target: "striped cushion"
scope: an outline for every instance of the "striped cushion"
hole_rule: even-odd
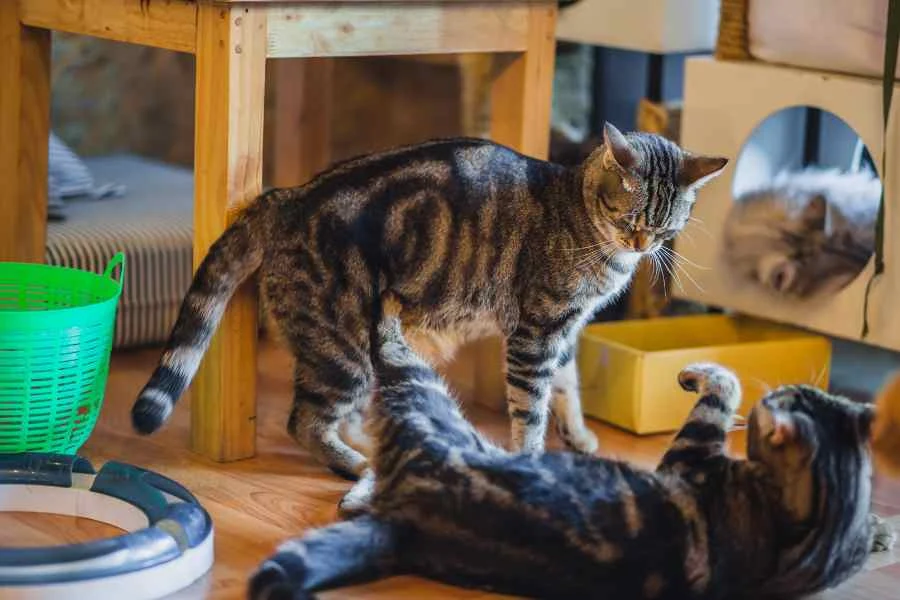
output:
[[[67,202],[66,221],[48,223],[46,259],[48,263],[102,272],[108,260],[118,251],[125,251],[128,266],[125,285],[118,312],[114,345],[118,348],[160,343],[167,337],[192,276],[192,239],[193,181],[191,171],[128,155],[84,160],[96,180],[117,181],[128,189],[124,197],[105,199],[80,199]]]

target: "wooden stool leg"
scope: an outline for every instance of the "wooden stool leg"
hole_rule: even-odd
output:
[[[50,85],[50,31],[21,26],[17,2],[0,2],[0,103],[0,216],[0,261],[43,262],[45,254]]]
[[[271,134],[271,185],[278,187],[296,186],[305,183],[331,163],[331,112],[333,97],[333,80],[334,60],[329,58],[312,58],[308,59],[277,59],[272,61],[270,72],[274,81],[273,124]]]
[[[526,154],[545,159],[549,150],[550,120],[555,51],[555,31],[556,7],[532,7],[529,22],[529,39],[526,52],[514,56],[498,55],[491,99],[492,108],[491,135],[495,141],[508,145]],[[488,340],[477,344],[469,355],[474,362],[474,395],[477,400],[493,408],[504,407],[505,387],[503,348],[496,340]]]
[[[196,267],[214,242],[244,204],[261,191],[266,45],[266,20],[262,11],[219,7],[202,2],[198,6],[196,63],[195,206],[194,263]],[[236,460],[253,456],[255,449],[256,425],[257,311],[256,293],[252,285],[247,284],[235,293],[197,375],[192,392],[192,446],[196,452],[218,461]]]

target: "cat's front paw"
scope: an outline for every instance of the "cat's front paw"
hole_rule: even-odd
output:
[[[872,543],[871,552],[883,552],[891,550],[895,544],[896,540],[896,534],[892,527],[881,517],[871,512],[869,516],[872,529]]]
[[[338,507],[338,513],[342,518],[347,519],[369,512],[375,487],[375,481],[374,474],[371,469],[367,469],[360,478],[343,497],[339,502]]]
[[[561,427],[559,432],[562,439],[567,448],[571,451],[587,455],[592,455],[596,453],[599,447],[599,443],[597,437],[592,431],[585,427],[577,431],[572,431]]]
[[[720,365],[713,363],[694,363],[684,368],[678,375],[678,382],[684,390],[702,395],[712,394],[721,398],[733,413],[740,405],[740,382],[732,371]]]

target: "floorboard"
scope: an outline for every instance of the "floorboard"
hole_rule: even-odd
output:
[[[257,458],[230,464],[216,464],[189,452],[189,403],[179,406],[167,427],[156,435],[142,439],[129,430],[129,405],[149,375],[158,356],[158,350],[122,352],[113,357],[106,402],[95,433],[81,452],[97,465],[113,458],[149,468],[183,483],[199,497],[214,519],[216,530],[216,562],[212,574],[172,597],[179,600],[243,598],[247,574],[284,539],[335,519],[335,504],[349,485],[316,464],[284,432],[290,401],[290,358],[269,342],[262,344],[260,359],[259,444]],[[84,519],[12,513],[0,515],[0,547],[79,542],[117,534],[116,528]],[[323,598],[411,600],[425,598],[488,599],[500,596],[454,588],[411,577],[401,577],[326,594]],[[869,564],[870,568],[840,588],[818,597],[829,600],[874,600],[894,597],[900,585],[900,554],[894,553]],[[651,467],[663,452],[669,436],[637,437],[592,421],[601,440],[601,453]],[[876,487],[875,510],[900,524],[900,482],[879,481]],[[508,424],[503,416],[472,407],[467,414],[496,441],[506,442]],[[743,447],[742,433],[734,433],[732,443],[735,448]]]

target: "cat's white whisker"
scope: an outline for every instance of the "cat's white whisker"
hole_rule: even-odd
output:
[[[815,379],[814,385],[817,387],[822,387],[823,381],[828,367],[827,363],[824,363],[818,375]],[[827,380],[825,383],[827,384]]]
[[[692,266],[697,269],[702,270],[711,270],[711,268],[700,265],[696,263],[685,257],[681,254],[672,248],[667,247],[663,246],[670,255]]]
[[[670,280],[674,282],[678,287],[681,292],[685,292],[684,286],[677,274],[671,267],[671,263],[663,262],[661,263],[670,277]]]
[[[697,288],[700,292],[705,293],[705,289],[696,281],[687,269],[676,260],[672,264]]]

